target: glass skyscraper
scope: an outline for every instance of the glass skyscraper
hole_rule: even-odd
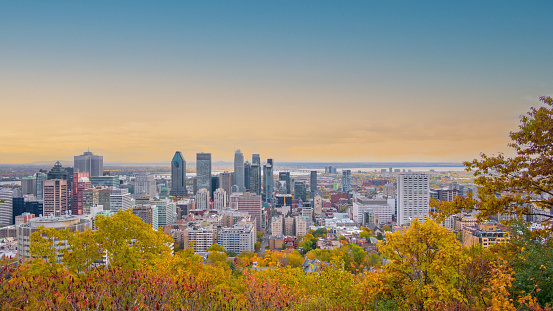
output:
[[[74,156],[74,172],[88,172],[90,177],[103,176],[103,156],[95,155],[92,152],[88,151],[83,153],[83,155],[78,156]]]
[[[211,191],[211,153],[197,153],[196,162],[196,169],[197,177],[196,181],[197,185],[197,190],[203,189],[207,189],[209,194]]]
[[[234,162],[234,184],[238,186],[239,190],[239,192],[245,192],[244,168],[244,157],[240,150],[239,149],[235,151]]]
[[[183,157],[180,151],[177,151],[174,156],[171,162],[171,186],[170,195],[174,196],[178,196],[182,197],[187,196],[186,183],[186,162]]]

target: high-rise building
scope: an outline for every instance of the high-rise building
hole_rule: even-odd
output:
[[[59,216],[70,210],[69,203],[70,192],[69,191],[68,180],[58,179],[54,179],[50,180],[43,181],[43,211],[45,216]]]
[[[317,171],[311,171],[310,174],[310,198],[314,198],[317,191]]]
[[[420,173],[403,173],[397,175],[397,221],[398,225],[406,225],[416,218],[422,223],[429,212],[429,202],[430,192],[428,175]]]
[[[99,205],[99,189],[93,188],[89,188],[91,189],[87,189],[83,190],[82,195],[82,204],[83,214],[86,214],[84,215],[90,214],[91,209],[94,205],[95,206]]]
[[[307,201],[307,194],[304,183],[300,181],[296,181],[294,184],[294,198],[297,199],[301,198],[302,201]]]
[[[266,164],[263,167],[264,174],[263,177],[263,190],[264,188],[263,194],[265,201],[265,202],[273,204],[274,185],[273,174],[273,170],[272,159],[268,159]]]
[[[176,203],[171,201],[168,199],[163,199],[159,200],[154,200],[150,203],[155,206],[157,210],[157,226],[155,229],[171,224],[175,222],[176,212]],[[152,219],[152,221],[155,226],[155,221]]]
[[[13,192],[9,189],[0,189],[0,227],[12,225],[14,224],[13,205]]]
[[[211,177],[211,189],[210,198],[214,199],[214,193],[216,189],[220,188],[219,183],[219,177],[215,175]]]
[[[47,180],[47,174],[46,174],[42,172],[37,172],[35,176],[36,180],[36,196],[37,200],[43,200],[43,181],[46,180]]]
[[[249,192],[250,191],[251,175],[251,165],[247,160],[244,164],[244,190],[245,192]]]
[[[301,237],[305,236],[307,234],[308,228],[307,221],[305,217],[301,216],[296,216],[294,217],[295,223],[295,232],[296,236]]]
[[[229,196],[231,192],[231,188],[234,182],[234,177],[232,172],[223,172],[219,174],[219,187],[223,189],[227,194]]]
[[[294,236],[295,234],[295,221],[294,217],[285,217],[284,220],[284,235],[287,236]]]
[[[36,197],[36,176],[30,176],[28,177],[23,177],[21,180],[21,184],[22,196],[29,195],[35,195]]]
[[[261,195],[262,191],[262,168],[261,164],[260,155],[258,154],[252,154],[252,168],[255,164],[257,166],[257,170],[251,169],[250,178],[250,192],[253,192],[259,195]],[[257,176],[258,177],[254,178],[253,173],[253,171],[257,172]],[[256,186],[256,188],[251,188],[252,186]],[[254,180],[256,181],[251,181]]]
[[[256,194],[250,193],[245,193],[238,196],[237,199],[237,207],[238,211],[242,211],[247,212],[252,218],[255,218],[256,230],[259,231],[262,229],[262,198]]]
[[[99,205],[102,205],[104,211],[109,211],[111,210],[110,205],[110,197],[114,189],[115,188],[105,188],[103,189],[99,189],[98,193],[99,199]]]
[[[97,176],[95,177],[89,177],[90,181],[91,181],[92,187],[105,187],[112,188],[110,187],[120,188],[120,182],[118,176]]]
[[[67,180],[69,179],[69,175],[67,170],[62,167],[61,163],[58,160],[54,165],[52,169],[47,173],[47,179],[50,180],[56,179]]]
[[[346,193],[347,192],[350,190],[351,190],[351,170],[343,170],[342,173],[342,192]]]
[[[278,235],[282,235],[283,233],[283,220],[282,216],[278,216],[276,217],[272,217],[271,222],[271,235],[275,236]]]
[[[110,196],[109,201],[110,199],[109,207],[110,205],[110,211],[115,213],[120,210],[127,210],[132,208],[132,201],[131,194],[127,192],[129,191],[126,189],[113,189]]]
[[[197,185],[198,190],[204,189],[208,189],[208,193],[211,193],[211,175],[212,177],[211,170],[211,153],[197,153],[196,161]]]
[[[323,213],[323,204],[321,195],[317,194],[313,197],[313,205],[314,213],[317,215],[319,215]]]
[[[284,194],[291,194],[291,183],[290,172],[279,172],[279,181],[281,181],[285,182],[285,190]]]
[[[226,209],[227,205],[227,195],[224,189],[220,188],[218,188],[214,193],[214,198],[213,202],[214,206],[214,209],[219,210],[221,210]]]
[[[153,197],[157,196],[157,188],[155,178],[153,175],[145,174],[141,174],[136,177],[134,183],[134,196],[138,197],[142,196]]]
[[[199,210],[206,210],[210,208],[210,199],[208,190],[204,188],[197,190],[197,192],[195,198],[195,208]]]
[[[244,157],[240,150],[241,149],[239,149],[235,151],[234,162],[234,184],[238,186],[239,188],[239,192],[245,192],[244,168]]]
[[[179,197],[183,197],[187,196],[186,181],[186,162],[183,157],[181,152],[177,151],[174,156],[171,162],[171,186],[170,195]]]
[[[72,215],[83,215],[83,208],[84,204],[83,199],[84,190],[92,188],[91,183],[88,177],[89,173],[87,172],[78,172],[73,174],[73,184],[71,188],[71,197]]]
[[[78,156],[74,156],[74,172],[78,172],[80,173],[84,172],[88,172],[90,177],[103,176],[103,156],[95,155],[92,152],[88,151],[83,153],[83,155]]]
[[[224,227],[217,231],[217,243],[223,247],[227,252],[233,251],[237,254],[246,251],[253,252],[256,240],[256,231],[254,225],[249,223],[243,223],[239,224],[236,224],[232,227]]]
[[[261,169],[259,165],[260,164],[253,163],[250,167],[250,184],[249,188],[251,193],[254,193],[258,195],[261,195]]]

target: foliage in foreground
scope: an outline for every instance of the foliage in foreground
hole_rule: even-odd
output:
[[[522,238],[519,246],[510,246],[509,251],[503,249],[499,252],[487,249],[462,247],[453,234],[430,220],[422,224],[415,222],[404,232],[387,233],[387,242],[379,245],[380,251],[390,261],[379,268],[375,265],[372,270],[357,271],[346,266],[355,267],[357,249],[344,245],[335,251],[327,252],[323,256],[330,254],[330,263],[322,265],[317,273],[305,274],[298,264],[300,253],[267,252],[264,259],[252,254],[242,254],[230,265],[220,245],[212,246],[217,256],[205,260],[195,254],[190,247],[173,255],[152,257],[146,253],[148,264],[102,267],[82,270],[76,266],[64,265],[38,258],[26,261],[16,270],[5,267],[0,284],[0,309],[7,310],[241,310],[519,310],[551,310],[541,306],[550,301],[550,296],[540,296],[541,286],[549,290],[544,274],[530,290],[520,283],[514,269],[519,263],[510,261],[500,254],[524,253],[519,248],[530,245]],[[258,271],[250,267],[252,257],[265,262],[270,269]],[[535,272],[534,263],[528,262],[527,273]],[[283,267],[278,263],[289,262]]]

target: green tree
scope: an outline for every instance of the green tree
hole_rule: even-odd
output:
[[[225,249],[220,245],[218,243],[214,243],[208,247],[207,252],[214,251],[216,251],[226,253]]]
[[[255,252],[259,252],[261,248],[261,242],[257,241],[254,245],[254,248]]]

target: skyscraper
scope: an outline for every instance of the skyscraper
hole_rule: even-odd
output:
[[[259,195],[261,195],[261,191],[262,183],[261,184],[262,178],[261,180],[262,174],[262,168],[259,154],[252,154],[252,166],[257,165],[258,169],[256,170],[257,174],[257,178],[254,178],[252,173],[251,172],[250,178],[250,192],[253,192]],[[253,185],[257,187],[258,188],[251,188],[252,187],[252,179],[255,179],[257,182],[253,184]]]
[[[210,198],[213,199],[214,199],[214,193],[219,187],[220,189],[219,182],[219,177],[215,175],[211,177],[211,189]]]
[[[70,210],[69,205],[69,199],[70,195],[68,183],[68,180],[60,179],[54,179],[50,180],[43,181],[43,195],[44,199],[43,204],[43,212],[45,216],[59,216]]]
[[[186,183],[186,162],[183,157],[180,151],[177,151],[174,156],[171,162],[171,186],[170,195],[174,196],[178,196],[182,197],[187,196]]]
[[[134,185],[134,196],[139,197],[145,195],[149,197],[155,197],[157,194],[157,188],[155,179],[153,175],[144,174],[140,174],[135,178]]]
[[[429,202],[430,192],[428,175],[420,173],[408,173],[406,174],[398,174],[397,179],[397,225],[403,225],[408,224],[417,217],[422,223],[429,212]]]
[[[0,227],[7,226],[14,224],[13,205],[13,193],[11,189],[5,188],[7,189],[0,189]]]
[[[227,195],[224,189],[220,188],[218,188],[214,193],[213,208],[217,210],[221,210],[226,209],[227,205]]]
[[[314,198],[317,191],[317,171],[311,171],[310,174],[310,198]]]
[[[63,168],[61,163],[58,160],[54,165],[52,169],[47,173],[47,179],[49,180],[58,179],[67,180],[69,179],[69,175],[66,169]]]
[[[265,202],[269,203],[273,203],[274,186],[273,175],[273,163],[272,159],[268,159],[266,164],[265,164],[263,168],[264,172],[263,179],[263,186],[264,190],[263,193]]]
[[[234,162],[234,184],[238,186],[240,192],[245,192],[244,168],[244,157],[240,150],[241,149],[239,149],[235,151]]]
[[[254,193],[258,195],[261,195],[261,190],[260,192],[261,186],[261,169],[259,165],[260,164],[252,163],[250,167],[250,184],[249,188],[251,193]]]
[[[74,156],[74,172],[88,172],[90,177],[95,177],[103,175],[103,156],[95,155],[92,152],[88,151],[83,153],[83,155],[78,156]]]
[[[346,193],[347,192],[351,189],[351,170],[343,170],[342,173],[342,192]]]
[[[228,194],[226,195],[230,195],[232,186],[234,182],[234,178],[233,175],[235,175],[231,172],[223,172],[219,174],[219,187],[223,189]]]
[[[43,200],[43,181],[48,179],[46,174],[42,172],[38,172],[37,174],[36,172],[36,196],[39,201]]]
[[[92,188],[91,183],[88,177],[90,173],[86,172],[78,172],[73,174],[73,184],[71,188],[71,195],[72,215],[83,215],[83,194],[84,190]]]
[[[280,181],[284,181],[286,184],[286,189],[285,194],[291,194],[291,185],[290,172],[279,172],[279,179]]]
[[[211,153],[197,153],[196,163],[197,183],[197,190],[203,189],[207,189],[209,194],[211,193]]]
[[[299,199],[300,197],[302,201],[305,202],[307,201],[305,185],[304,183],[300,181],[296,181],[294,184],[294,199]]]
[[[244,164],[244,184],[245,192],[246,192],[250,191],[251,169],[251,165],[247,160]]]
[[[255,218],[256,230],[259,231],[262,229],[262,200],[260,196],[250,193],[245,193],[241,195],[238,195],[237,200],[237,205],[238,211],[242,211],[246,212],[254,218]]]
[[[202,188],[197,191],[197,192],[195,196],[195,209],[202,210],[206,210],[210,208],[210,201],[208,189]]]

